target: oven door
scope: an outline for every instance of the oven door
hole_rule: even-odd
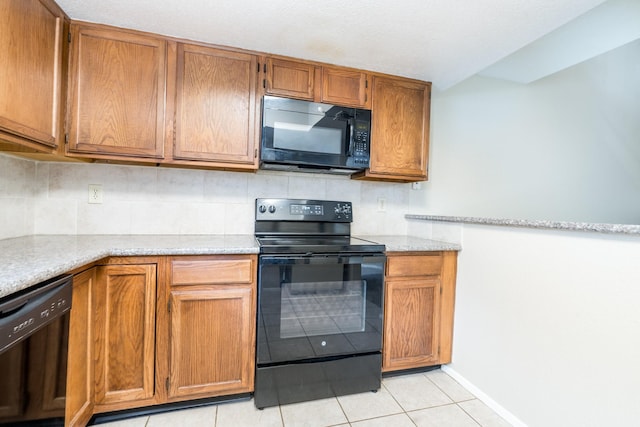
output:
[[[361,255],[315,255],[308,256],[288,255],[261,255],[259,266],[259,288],[257,350],[257,363],[261,365],[328,357],[380,352],[382,343],[383,285],[385,256],[381,254]]]

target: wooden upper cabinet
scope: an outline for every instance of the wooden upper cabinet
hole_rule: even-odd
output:
[[[201,161],[210,166],[234,166],[246,169],[257,169],[258,163],[256,150],[259,131],[259,114],[256,91],[259,73],[256,55],[216,49],[208,47],[178,43],[177,47],[176,74],[176,100],[175,129],[173,155],[173,160]]]
[[[322,67],[322,102],[344,106],[363,107],[369,107],[369,101],[368,74],[361,71],[326,67]]]
[[[391,77],[373,76],[372,99],[371,160],[370,168],[360,174],[356,174],[353,178],[374,179],[405,182],[423,181],[427,179],[427,168],[429,144],[430,92],[430,83]]]
[[[164,125],[166,70],[166,40],[148,35],[87,24],[73,24],[71,34],[71,75],[68,154],[99,158],[135,157],[139,161],[151,161],[164,157]]]
[[[273,58],[266,58],[265,94],[271,95],[308,100],[313,101],[315,97],[316,66],[309,63]]]
[[[313,63],[268,57],[266,61],[265,92],[266,94],[339,105],[343,106],[366,107],[370,105],[369,89],[368,85],[369,75],[362,71],[339,67],[323,66]]]
[[[15,144],[46,152],[53,152],[63,134],[63,96],[66,68],[64,60],[67,49],[65,26],[65,15],[53,1],[45,0],[1,0],[0,5],[0,15],[3,19],[0,28],[0,47],[2,58],[0,66],[0,140],[8,141]]]

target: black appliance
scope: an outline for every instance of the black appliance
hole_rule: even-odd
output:
[[[349,174],[369,167],[370,159],[370,143],[371,111],[367,110],[270,96],[263,96],[261,153],[260,158],[262,168],[298,171],[305,171]]]
[[[64,426],[69,316],[72,293],[72,276],[66,275],[54,278],[27,289],[0,299],[0,426]]]
[[[348,202],[288,199],[256,199],[255,235],[260,246],[258,284],[256,373],[254,399],[257,408],[376,390],[380,388],[383,314],[384,245],[349,236],[352,219],[352,204]]]

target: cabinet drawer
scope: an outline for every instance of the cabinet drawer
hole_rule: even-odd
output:
[[[413,276],[438,275],[441,273],[442,261],[442,257],[440,253],[434,253],[434,254],[399,256],[389,256],[387,266],[387,276],[391,277],[400,276]]]
[[[207,284],[253,283],[253,275],[254,265],[253,258],[249,257],[244,258],[232,257],[227,259],[223,258],[215,259],[176,259],[172,260],[172,276],[171,281],[172,285]]]

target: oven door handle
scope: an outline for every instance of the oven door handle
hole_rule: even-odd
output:
[[[304,264],[316,265],[323,264],[368,264],[377,263],[384,264],[386,260],[385,254],[361,255],[348,254],[342,255],[335,255],[307,254],[305,255],[268,256],[260,256],[259,265],[281,265]]]

